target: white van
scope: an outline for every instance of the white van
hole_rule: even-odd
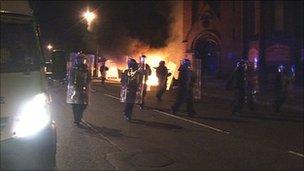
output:
[[[55,124],[52,120],[49,110],[49,106],[51,102],[50,97],[47,93],[47,89],[46,78],[43,66],[44,62],[39,39],[39,33],[32,14],[32,11],[27,1],[0,1],[1,5],[1,45],[0,66],[1,90],[0,94],[1,116],[1,170],[23,169],[51,169],[55,167],[55,161],[57,137]]]

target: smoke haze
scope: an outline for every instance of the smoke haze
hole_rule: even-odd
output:
[[[146,1],[130,2],[108,2],[104,3],[101,11],[103,12],[99,28],[99,43],[101,47],[101,53],[106,56],[117,57],[128,55],[130,56],[135,55],[140,55],[140,53],[144,53],[150,49],[157,49],[166,47],[172,34],[172,30],[171,28],[174,21],[172,14],[174,4],[171,2]]]

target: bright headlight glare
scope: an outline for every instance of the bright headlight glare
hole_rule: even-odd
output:
[[[50,123],[50,117],[48,109],[48,104],[49,100],[46,94],[42,93],[35,96],[27,102],[21,107],[20,112],[17,117],[17,118],[13,131],[17,137],[25,137],[33,135],[39,132],[40,131]]]

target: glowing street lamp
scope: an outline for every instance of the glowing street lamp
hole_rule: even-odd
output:
[[[87,30],[90,32],[92,32],[92,24],[93,20],[97,18],[97,15],[93,12],[91,12],[87,7],[87,11],[83,13],[82,17],[86,20],[87,24]],[[97,62],[98,48],[98,44],[97,46],[96,53],[94,61],[94,67],[96,68],[94,74],[93,73],[94,77],[96,77],[98,76]]]
[[[53,47],[50,43],[49,45],[48,43],[47,48],[50,52],[51,49],[53,49]]]
[[[83,13],[83,17],[87,22],[87,26],[88,24],[87,28],[90,32],[91,29],[91,25],[92,21],[96,18],[96,14],[95,13],[88,10],[87,11]]]

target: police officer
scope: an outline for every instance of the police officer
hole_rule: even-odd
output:
[[[141,76],[143,77],[142,80],[142,101],[140,105],[140,110],[143,110],[144,108],[145,102],[145,98],[147,91],[147,85],[148,75],[149,77],[152,73],[150,66],[146,63],[146,56],[144,55],[143,54],[140,58],[140,64],[139,69],[142,74]]]
[[[190,67],[191,67],[191,61],[188,59],[184,59],[181,64],[180,68],[179,68],[178,87],[178,93],[176,101],[172,107],[171,108],[173,114],[176,114],[176,112],[183,103],[186,102],[187,106],[187,114],[190,116],[195,115],[196,113],[193,106],[194,101],[193,96],[193,90],[194,82],[195,80],[194,75]]]
[[[286,100],[286,96],[287,88],[289,84],[289,81],[286,75],[285,67],[282,65],[280,65],[277,69],[275,79],[275,93],[274,108],[276,112],[278,112],[280,111],[282,106]]]
[[[122,75],[121,82],[122,87],[121,94],[121,101],[125,103],[126,104],[124,110],[123,114],[126,120],[129,121],[131,120],[133,108],[136,101],[138,97],[137,96],[140,84],[141,84],[141,77],[142,79],[141,73],[138,69],[138,65],[137,63],[134,59],[130,59],[128,62],[128,69],[125,70]]]
[[[101,79],[101,84],[104,85],[105,84],[106,76],[106,71],[108,71],[108,67],[106,67],[105,62],[102,62],[100,67]]]
[[[75,58],[73,60],[73,65],[71,69],[70,74],[68,77],[67,101],[68,104],[69,102],[72,106],[74,117],[74,123],[78,125],[79,125],[83,116],[83,113],[87,106],[89,102],[90,82],[91,78],[90,73],[87,66],[84,62],[85,58],[81,54],[77,54]]]
[[[232,114],[234,115],[242,111],[244,103],[247,103],[251,111],[252,110],[253,112],[254,108],[253,99],[253,95],[252,86],[249,80],[247,73],[249,65],[247,61],[243,60],[242,60],[238,62],[234,72],[233,74],[232,81],[235,95],[234,100],[232,103]]]
[[[159,65],[156,69],[156,75],[158,79],[159,85],[158,84],[158,89],[156,95],[156,99],[157,97],[158,101],[161,101],[162,96],[165,92],[167,87],[167,79],[170,75],[171,77],[171,73],[168,73],[168,70],[166,66],[165,65],[165,61],[161,61],[160,60]]]

